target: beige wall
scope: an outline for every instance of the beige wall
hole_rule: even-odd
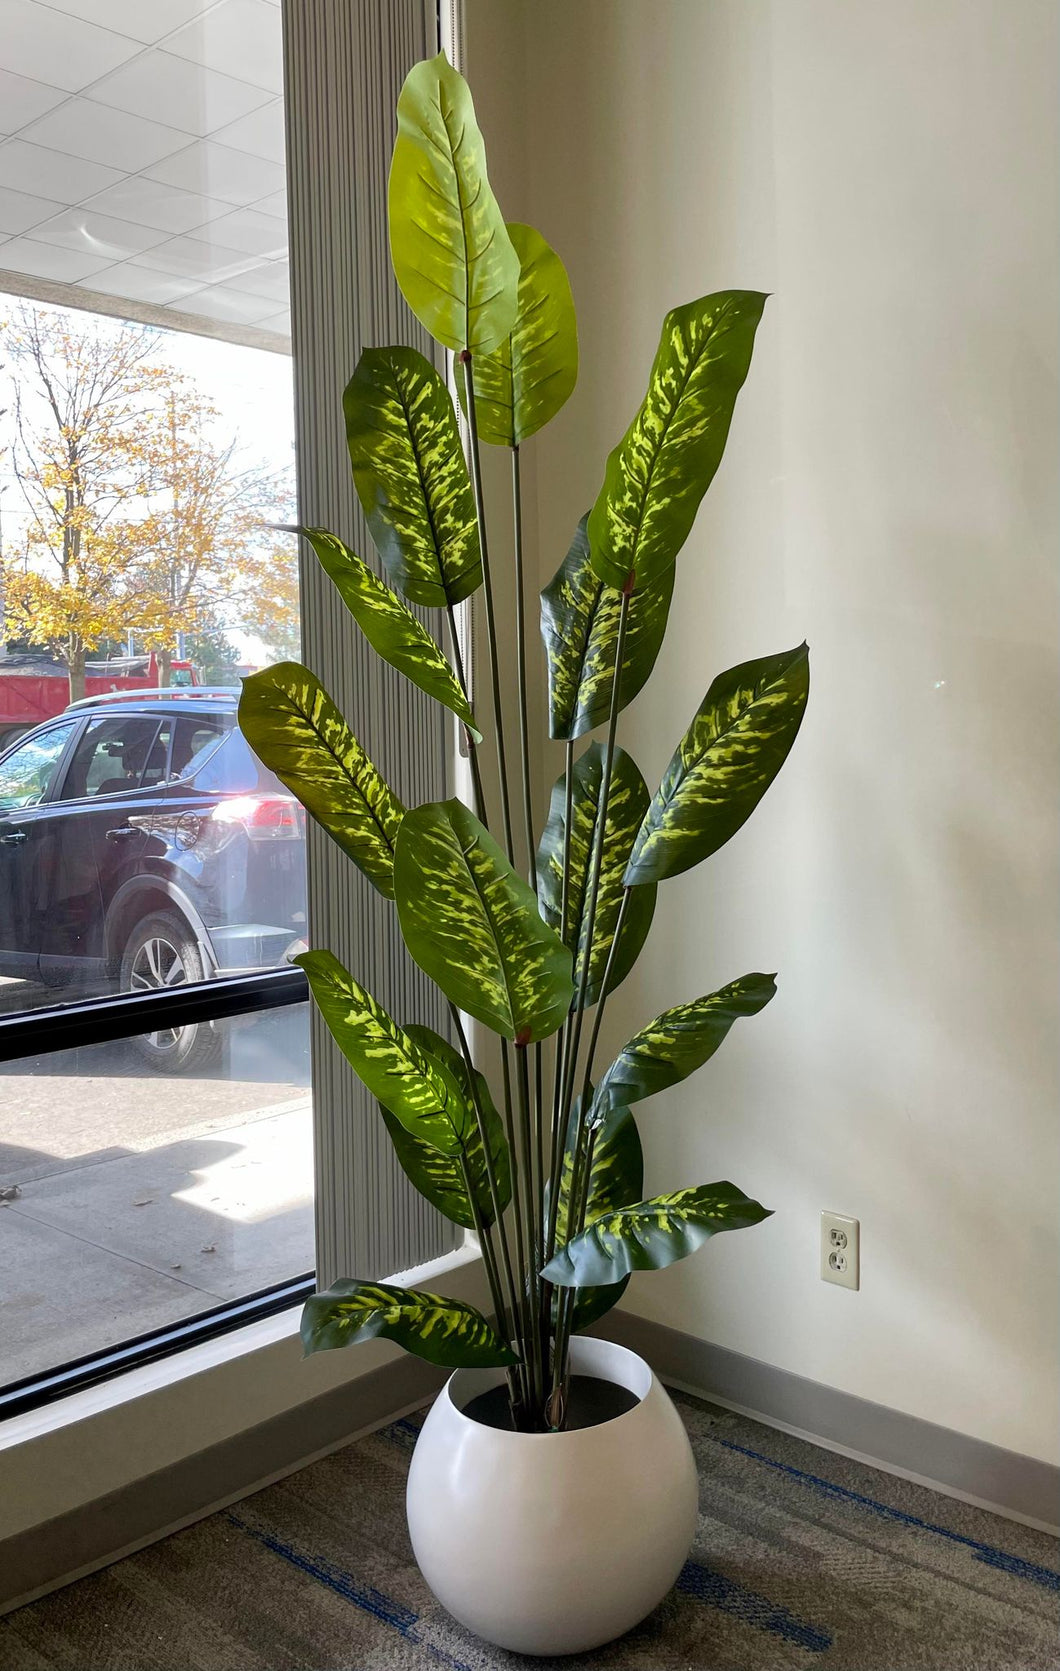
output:
[[[632,1309],[799,1373],[1040,1458],[1056,1457],[1056,992],[1057,618],[1055,585],[1056,7],[1046,0],[649,0],[468,0],[468,66],[507,215],[536,222],[566,258],[579,306],[583,368],[577,395],[535,449],[541,581],[549,578],[641,393],[665,308],[716,288],[741,285],[773,291],[723,467],[682,556],[667,642],[653,683],[626,714],[621,739],[654,781],[715,671],[810,638],[814,681],[808,720],[784,774],[745,830],[706,867],[663,885],[649,950],[607,1013],[610,1044],[660,1009],[755,968],[780,970],[780,994],[766,1015],[738,1026],[713,1065],[642,1113],[652,1189],[730,1177],[777,1209],[772,1221],[630,1289]],[[818,1213],[826,1207],[861,1218],[862,1292],[826,1287],[817,1276]]]

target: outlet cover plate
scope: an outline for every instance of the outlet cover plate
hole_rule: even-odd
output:
[[[856,1291],[860,1285],[860,1228],[858,1219],[841,1214],[825,1211],[821,1215],[821,1277],[824,1281]]]

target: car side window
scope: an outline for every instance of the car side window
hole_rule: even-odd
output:
[[[63,753],[78,721],[70,720],[19,744],[0,761],[0,809],[12,810],[38,804],[47,796]]]
[[[168,728],[164,729],[156,715],[109,714],[92,720],[81,737],[67,771],[60,798],[66,801],[125,792],[162,781],[165,775],[168,746]]]
[[[176,720],[169,778],[174,781],[195,775],[233,728],[234,719],[224,715],[203,715],[192,718],[183,717]]]

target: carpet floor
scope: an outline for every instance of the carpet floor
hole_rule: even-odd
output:
[[[1059,1582],[1056,1540],[695,1400],[680,1397],[679,1404],[701,1467],[701,1513],[695,1548],[672,1595],[637,1629],[607,1649],[563,1661],[528,1660],[487,1648],[458,1627],[435,1602],[413,1565],[403,1515],[404,1484],[418,1419],[402,1420],[168,1539],[0,1620],[0,1671],[440,1671],[519,1671],[552,1665],[571,1671],[976,1671],[1052,1671],[1060,1667]]]

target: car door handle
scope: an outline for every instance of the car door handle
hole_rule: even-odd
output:
[[[27,840],[27,834],[23,831],[17,831],[0,836],[0,844],[6,844],[10,845],[21,844]]]
[[[134,827],[130,824],[106,830],[106,838],[108,841],[119,842],[127,840],[133,837],[138,833]]]

